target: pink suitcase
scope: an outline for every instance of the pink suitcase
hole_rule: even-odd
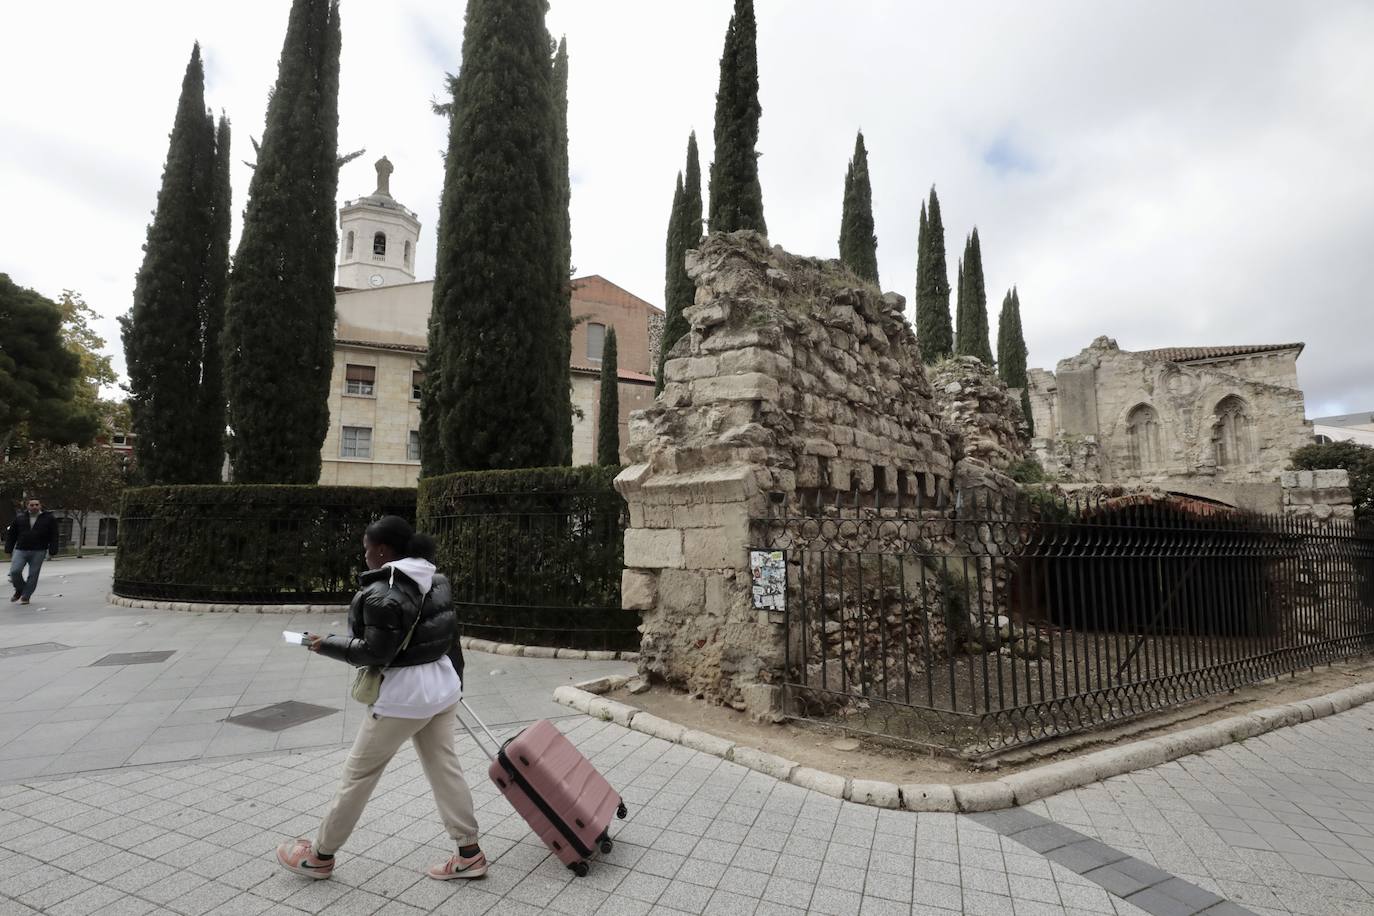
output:
[[[597,849],[608,854],[614,846],[608,832],[612,817],[626,818],[627,810],[618,793],[576,747],[548,720],[539,720],[502,744],[463,700],[463,707],[499,749],[495,758],[464,720],[463,725],[491,759],[489,776],[509,802],[559,860],[580,877],[588,874],[589,862]]]

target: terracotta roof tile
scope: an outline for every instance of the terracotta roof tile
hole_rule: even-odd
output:
[[[1300,351],[1306,346],[1301,342],[1269,345],[1244,345],[1201,347],[1183,347],[1165,348],[1137,351],[1141,354],[1174,362],[1186,362],[1296,349]]]

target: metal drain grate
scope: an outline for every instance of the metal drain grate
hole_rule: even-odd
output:
[[[89,667],[104,666],[119,666],[143,664],[152,664],[164,662],[174,654],[176,650],[160,650],[109,654],[92,663]]]
[[[0,647],[0,658],[5,658],[48,653],[64,651],[73,648],[67,645],[51,642],[6,647]]]
[[[226,718],[226,722],[267,731],[278,732],[338,713],[337,709],[292,700],[279,703],[246,713]]]

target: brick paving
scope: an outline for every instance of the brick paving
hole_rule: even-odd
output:
[[[579,880],[551,858],[485,777],[486,759],[460,729],[460,754],[475,795],[492,872],[480,882],[433,882],[420,872],[450,851],[418,763],[407,747],[388,770],[330,881],[310,882],[277,869],[271,851],[283,837],[312,834],[335,786],[358,713],[345,704],[346,671],[280,643],[283,618],[174,615],[111,609],[98,600],[99,566],[86,585],[73,565],[62,597],[37,614],[0,607],[0,649],[50,642],[73,648],[0,656],[0,916],[108,914],[570,914],[978,914],[1019,916],[1113,914],[1374,914],[1374,707],[1365,707],[991,815],[912,814],[843,802],[606,722],[570,715],[556,721],[624,794],[631,816],[613,827],[616,847]],[[470,655],[470,700],[505,735],[532,717],[567,713],[548,700],[552,686],[606,670],[592,663]],[[228,715],[291,700],[336,706],[342,712],[272,734],[222,722]],[[178,653],[162,663],[90,668],[104,654],[173,649]]]

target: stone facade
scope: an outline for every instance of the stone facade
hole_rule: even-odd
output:
[[[964,356],[944,360],[928,369],[932,389],[948,431],[959,436],[963,454],[977,459],[998,470],[1004,470],[1027,456],[1026,430],[1019,401],[1019,392],[1009,390],[993,370],[974,357]]]
[[[999,484],[1006,478],[972,458],[956,467],[956,445],[946,433],[899,295],[877,293],[835,263],[795,257],[750,231],[710,236],[687,260],[697,288],[695,304],[684,312],[692,331],[677,344],[665,367],[666,388],[653,407],[632,416],[629,457],[633,463],[616,481],[632,513],[625,541],[624,605],[642,611],[641,671],[655,679],[765,714],[770,710],[770,686],[782,671],[785,648],[781,612],[753,609],[748,547],[759,534],[754,522],[773,513],[799,514],[804,506],[841,497],[867,507],[922,500],[927,507],[948,506],[956,479],[971,471],[975,482]]]
[[[1311,441],[1311,427],[1304,418],[1304,402],[1292,365],[1302,345],[1282,345],[1276,348],[1225,348],[1131,352],[1121,350],[1112,339],[1101,337],[1078,355],[1060,362],[1053,374],[1036,368],[1030,371],[1030,397],[1036,434],[1034,450],[1047,471],[1070,482],[1154,485],[1254,510],[1277,512],[1282,507],[1279,478],[1293,450]]]
[[[1309,520],[1314,524],[1323,525],[1334,520],[1338,522],[1354,522],[1354,511],[1348,471],[1341,469],[1312,471],[1283,471],[1281,477],[1284,514],[1292,517]]]

